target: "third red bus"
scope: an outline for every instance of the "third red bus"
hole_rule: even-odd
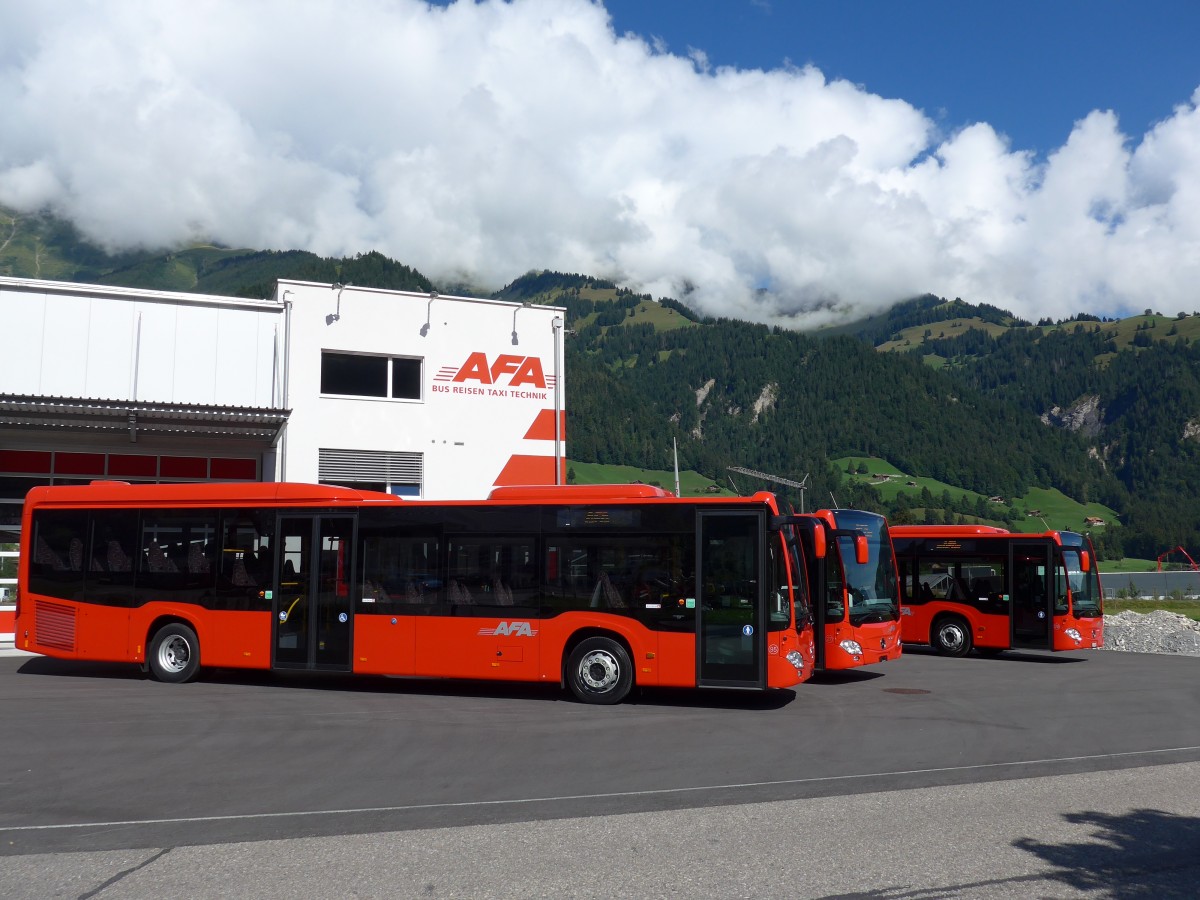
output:
[[[930,645],[945,656],[964,656],[973,649],[988,656],[1008,649],[1071,650],[1103,647],[1103,601],[1094,548],[1087,536],[1072,532],[1016,533],[988,526],[895,525],[891,530],[902,586],[902,638],[906,643]]]

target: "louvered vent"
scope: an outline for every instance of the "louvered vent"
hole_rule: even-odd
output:
[[[416,453],[319,449],[319,478],[321,482],[338,484],[359,482],[420,485],[423,477],[423,454]]]
[[[70,651],[76,650],[76,612],[75,608],[38,600],[35,607],[35,644]]]

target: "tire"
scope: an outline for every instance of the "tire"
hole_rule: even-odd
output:
[[[964,619],[956,616],[950,616],[938,620],[935,624],[931,637],[931,643],[939,654],[952,657],[963,657],[972,650],[972,640],[969,625]]]
[[[197,676],[200,666],[200,649],[198,639],[194,631],[187,625],[180,623],[168,623],[158,630],[151,641],[147,662],[151,673],[156,680],[168,683],[184,683],[192,680]]]
[[[606,705],[619,703],[627,697],[633,686],[633,669],[629,655],[621,644],[609,638],[593,637],[582,641],[572,651],[567,662],[566,681],[571,691],[578,700],[585,703]]]

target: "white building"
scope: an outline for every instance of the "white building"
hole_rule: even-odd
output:
[[[5,341],[0,357],[0,551],[11,547],[24,493],[35,484],[76,483],[105,478],[128,481],[285,480],[364,486],[421,499],[481,499],[496,485],[565,482],[563,309],[488,300],[279,280],[273,299],[257,300],[0,277],[0,313]],[[7,567],[0,566],[0,590],[8,589]]]

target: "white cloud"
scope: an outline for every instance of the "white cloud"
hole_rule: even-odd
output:
[[[710,67],[702,47],[677,57],[636,36],[614,34],[604,8],[587,0],[459,1],[444,9],[413,0],[277,0],[162,3],[151,0],[80,0],[67,17],[53,4],[0,4],[0,201],[26,210],[49,204],[107,247],[160,246],[204,235],[237,246],[346,254],[377,249],[435,278],[468,278],[495,288],[533,267],[609,276],[637,290],[682,297],[708,313],[811,326],[927,291],[1002,306],[1028,317],[1195,309],[1200,258],[1200,91],[1145,136],[1131,142],[1110,113],[1096,112],[1076,124],[1067,143],[1041,163],[978,123],[940,141],[930,119],[903,101],[887,100],[810,68],[749,71]]]

